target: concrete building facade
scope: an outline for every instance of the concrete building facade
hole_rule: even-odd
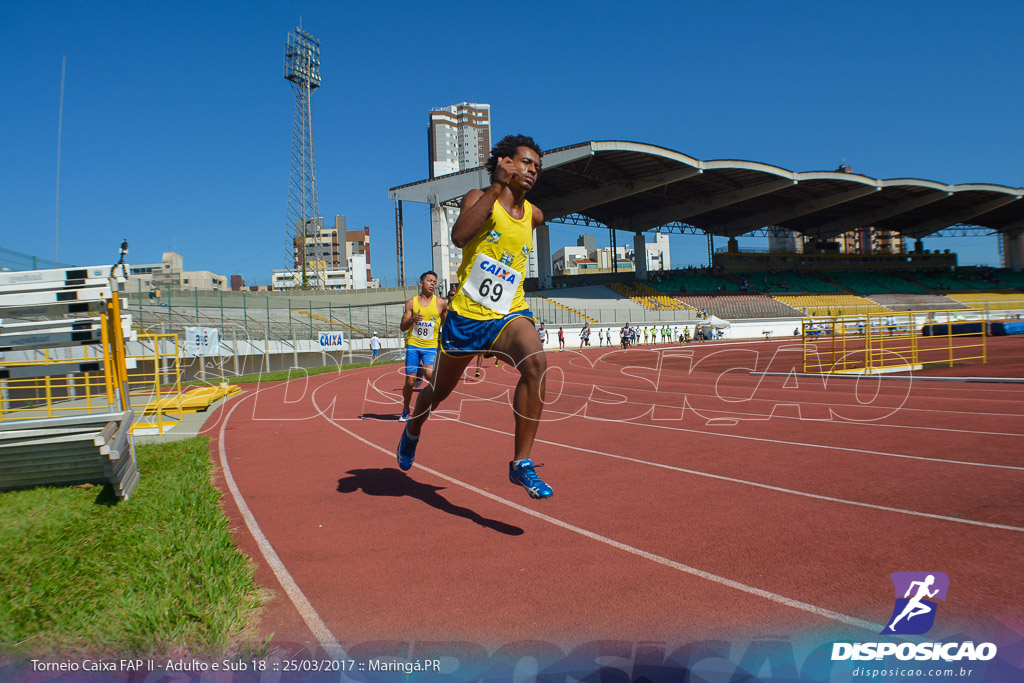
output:
[[[230,289],[228,277],[208,271],[185,271],[183,265],[183,256],[177,252],[169,251],[162,254],[161,262],[136,264],[127,266],[129,275],[127,286],[129,292],[148,292],[151,283],[163,292],[200,290],[201,291],[217,291]]]

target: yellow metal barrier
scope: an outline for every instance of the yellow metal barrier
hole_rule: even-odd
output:
[[[0,379],[0,422],[10,420],[28,420],[68,415],[101,413],[127,408],[129,393],[124,379],[126,375],[124,347],[119,310],[118,294],[114,292],[104,311],[99,314],[101,325],[101,343],[97,345],[67,346],[60,349],[39,349],[43,357],[19,361],[0,360],[0,368],[12,371],[31,368],[39,369],[28,377]],[[47,373],[46,368],[75,364],[76,368],[65,373],[55,369],[54,374]]]
[[[184,413],[180,405],[181,390],[180,351],[178,334],[154,334],[142,332],[136,336],[145,351],[129,358],[135,367],[128,375],[128,383],[131,388],[132,407],[137,417],[132,429],[156,429],[159,435],[179,423]]]
[[[930,365],[947,365],[978,360],[987,364],[987,324],[981,311],[943,310],[939,311],[914,311],[898,314],[811,317],[802,320],[803,372],[831,374],[853,373],[860,374],[914,370]],[[978,320],[966,321],[962,316],[975,313]]]

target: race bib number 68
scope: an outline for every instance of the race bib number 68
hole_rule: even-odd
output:
[[[463,288],[464,293],[477,303],[502,315],[508,314],[523,277],[521,273],[493,258],[478,253]]]

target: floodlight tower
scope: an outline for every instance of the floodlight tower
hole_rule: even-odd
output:
[[[326,277],[321,278],[318,269],[307,270],[307,260],[321,258],[320,238],[316,220],[319,216],[312,126],[311,95],[321,84],[319,42],[314,36],[302,30],[301,26],[289,33],[285,50],[284,77],[291,82],[295,97],[288,200],[288,258],[292,260],[290,269],[298,270],[301,266],[301,286],[319,288],[325,285]]]

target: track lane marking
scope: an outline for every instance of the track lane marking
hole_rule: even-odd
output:
[[[416,467],[443,480],[518,511],[603,544],[670,568],[783,605],[851,626],[877,632],[883,628],[883,624],[878,624],[823,608],[698,569],[612,539],[511,501],[433,469],[417,464]],[[327,422],[351,437],[391,458],[395,457],[393,452],[347,429],[322,412],[316,402],[316,393],[323,385],[313,391],[313,406]]]

